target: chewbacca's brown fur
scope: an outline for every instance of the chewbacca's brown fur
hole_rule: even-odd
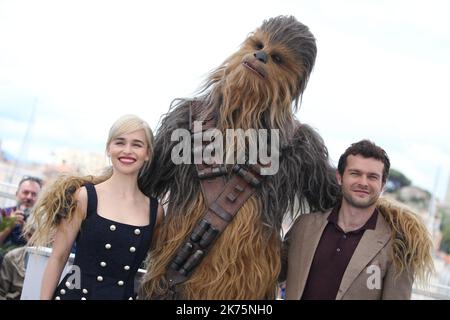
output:
[[[59,176],[54,182],[48,184],[40,196],[34,208],[33,214],[30,217],[30,221],[24,231],[25,233],[29,232],[33,234],[28,244],[34,246],[50,246],[58,226],[63,218],[65,219],[72,220],[75,214],[81,214],[77,209],[76,192],[79,188],[87,183],[97,184],[107,180],[113,172],[109,169],[104,175],[96,177],[92,176],[79,177],[75,176],[63,175]],[[27,229],[32,227],[34,232],[31,232]]]
[[[270,238],[265,237],[267,227],[263,227],[262,220],[258,217],[256,200],[252,198],[244,206],[228,228],[224,232],[215,244],[212,250],[202,263],[202,267],[185,283],[182,297],[186,299],[226,299],[254,299],[255,296],[268,298],[273,297],[276,281],[280,268],[279,256],[280,240],[279,235],[274,232]],[[162,235],[158,240],[155,251],[149,257],[149,266],[144,281],[148,285],[145,289],[157,294],[163,294],[166,288],[163,282],[154,281],[161,277],[165,271],[165,267],[172,258],[184,235],[192,230],[193,225],[202,214],[204,206],[203,199],[200,195],[198,202],[188,209],[197,215],[188,217],[184,216],[169,216],[165,230],[166,234]]]
[[[433,259],[431,255],[433,245],[429,233],[424,224],[418,216],[410,210],[401,204],[395,203],[391,200],[380,198],[377,203],[377,207],[392,229],[393,247],[393,262],[395,266],[397,275],[404,271],[411,272],[418,281],[425,283],[433,270]]]

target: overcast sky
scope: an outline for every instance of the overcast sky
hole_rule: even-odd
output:
[[[402,171],[417,185],[436,192],[441,199],[444,195],[450,175],[450,123],[448,114],[450,74],[450,7],[445,0],[408,1],[320,1],[314,0],[242,1],[183,1],[43,0],[0,0],[0,137],[3,149],[16,156],[21,154],[29,159],[51,162],[51,152],[66,147],[102,153],[108,130],[115,119],[126,113],[134,113],[146,119],[154,130],[161,115],[167,112],[171,101],[177,97],[191,97],[209,72],[236,50],[248,34],[261,24],[264,19],[281,14],[291,14],[310,27],[317,39],[318,53],[315,67],[297,115],[300,121],[310,124],[319,131],[328,146],[332,160],[336,163],[341,153],[353,142],[367,137],[386,149],[391,158],[392,167]],[[33,125],[25,142],[27,123],[32,117]]]

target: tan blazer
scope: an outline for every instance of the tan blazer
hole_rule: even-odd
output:
[[[410,274],[405,272],[396,277],[391,255],[392,251],[391,229],[381,214],[378,214],[377,222],[375,230],[366,229],[351,259],[343,276],[337,295],[335,300],[369,300],[410,299],[412,288],[413,279]],[[315,252],[324,229],[328,222],[330,211],[325,213],[317,213],[301,215],[294,224],[287,235],[283,250],[284,270],[279,280],[283,280],[286,275],[286,299],[301,299]]]

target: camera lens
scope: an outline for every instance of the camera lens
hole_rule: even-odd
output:
[[[26,208],[23,210],[24,218],[26,219],[28,218],[31,212],[31,209],[30,208]]]

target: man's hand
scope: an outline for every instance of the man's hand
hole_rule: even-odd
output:
[[[2,245],[5,240],[11,233],[15,227],[15,226],[19,226],[19,228],[22,228],[25,222],[24,216],[22,211],[18,210],[14,211],[9,217],[3,217],[2,222],[0,228],[0,245]]]
[[[13,217],[15,221],[15,225],[18,226],[22,227],[24,225],[25,221],[25,217],[24,212],[20,210],[15,210],[11,215],[12,219]]]

